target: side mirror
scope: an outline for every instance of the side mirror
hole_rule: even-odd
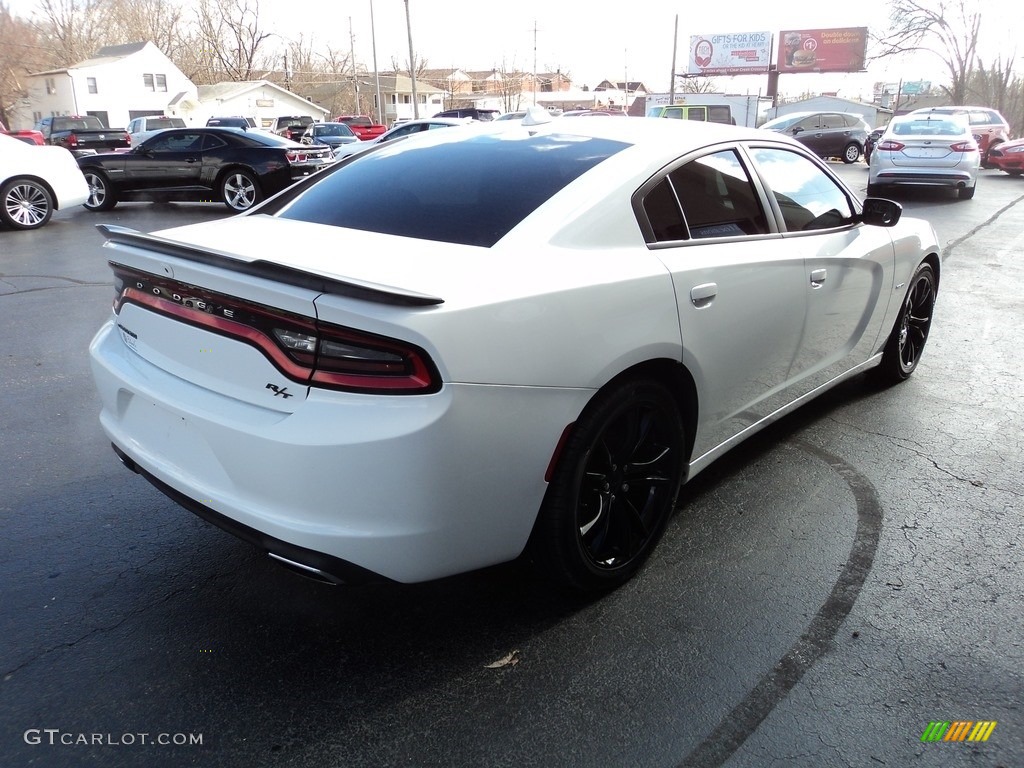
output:
[[[798,127],[794,127],[791,131],[792,135],[796,136],[804,130],[802,127],[796,126]]]
[[[868,197],[863,202],[862,212],[858,220],[871,226],[892,227],[899,221],[902,213],[902,206],[894,201],[882,198]]]

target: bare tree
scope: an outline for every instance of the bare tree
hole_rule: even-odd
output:
[[[273,33],[264,31],[260,25],[258,0],[199,0],[196,36],[201,47],[198,55],[206,59],[208,71],[219,79],[242,81],[248,80],[270,68],[263,51],[263,44]]]
[[[716,93],[716,85],[714,80],[710,78],[702,76],[695,76],[693,77],[687,77],[683,79],[679,92],[684,93],[698,94],[707,93]]]
[[[497,71],[500,76],[496,84],[495,90],[501,100],[504,112],[518,111],[522,104],[524,82],[526,78],[523,72],[517,69],[513,64],[510,68],[503,59],[501,66]],[[537,83],[533,83],[533,87],[537,88]]]
[[[950,77],[950,85],[943,87],[954,105],[962,105],[967,101],[969,76],[977,57],[977,48],[981,23],[981,12],[975,0],[893,0],[890,11],[890,27],[878,41],[881,51],[875,59],[915,52],[929,52],[940,58],[946,67]]]
[[[103,37],[105,44],[117,44],[150,41],[173,61],[180,56],[187,44],[184,33],[186,26],[183,7],[172,0],[106,0],[106,13],[108,25]]]
[[[38,31],[52,50],[51,66],[66,67],[89,58],[103,43],[105,33],[109,26],[108,4],[103,0],[40,0],[38,9],[40,16],[37,26]]]
[[[49,52],[42,44],[38,34],[29,21],[14,16],[7,5],[0,1],[0,121],[10,128],[12,122],[10,112],[17,102],[29,94],[25,77],[30,72],[45,69],[49,62]]]

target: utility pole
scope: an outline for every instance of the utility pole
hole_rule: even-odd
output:
[[[537,76],[537,23],[535,18],[533,32],[533,97],[532,103],[535,107],[537,103],[537,86],[538,88]]]
[[[380,78],[379,69],[377,63],[377,54],[375,32],[373,4],[373,0],[369,0],[370,8],[371,31],[373,58],[373,63],[375,78],[376,92],[377,114],[378,123],[383,125],[383,108],[380,83]]]
[[[672,67],[670,81],[669,105],[675,105],[675,100],[676,67],[677,61],[678,22],[678,13],[675,17],[672,60]],[[645,112],[646,115],[646,107]]]
[[[416,66],[411,29],[411,24],[409,8],[409,0],[404,0],[406,13],[409,50],[409,59],[411,83],[414,116],[417,120],[419,116],[418,100],[416,82]]]
[[[350,15],[349,19],[350,35],[350,63],[352,74],[352,81],[355,106],[354,114],[361,114],[362,112],[360,107],[359,90],[356,72],[354,52],[354,36],[352,26],[352,19]]]

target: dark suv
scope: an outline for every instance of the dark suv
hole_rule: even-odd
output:
[[[862,156],[866,139],[871,129],[861,115],[852,113],[830,112],[801,112],[787,114],[764,123],[761,128],[771,130],[791,136],[822,158],[839,157],[846,163],[854,163]]]
[[[460,118],[470,118],[482,121],[492,121],[500,115],[500,111],[496,109],[459,108],[443,111],[434,115],[433,117]]]
[[[968,118],[970,129],[978,144],[980,152],[981,165],[985,168],[991,167],[988,163],[988,154],[991,149],[1001,143],[1009,140],[1009,126],[1007,122],[999,112],[990,108],[967,106],[946,106],[914,110],[911,114],[927,114],[962,115]]]

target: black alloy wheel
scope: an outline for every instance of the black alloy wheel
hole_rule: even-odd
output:
[[[876,373],[882,384],[892,384],[905,380],[913,373],[919,362],[929,335],[937,292],[937,283],[934,270],[928,263],[922,263],[917,268],[896,322],[885,348],[882,362]]]
[[[622,383],[598,395],[575,424],[561,456],[530,542],[539,564],[554,581],[578,590],[591,591],[615,588],[629,579],[643,564],[664,532],[675,506],[685,463],[685,429],[679,409],[669,390],[657,380],[639,379]]]

